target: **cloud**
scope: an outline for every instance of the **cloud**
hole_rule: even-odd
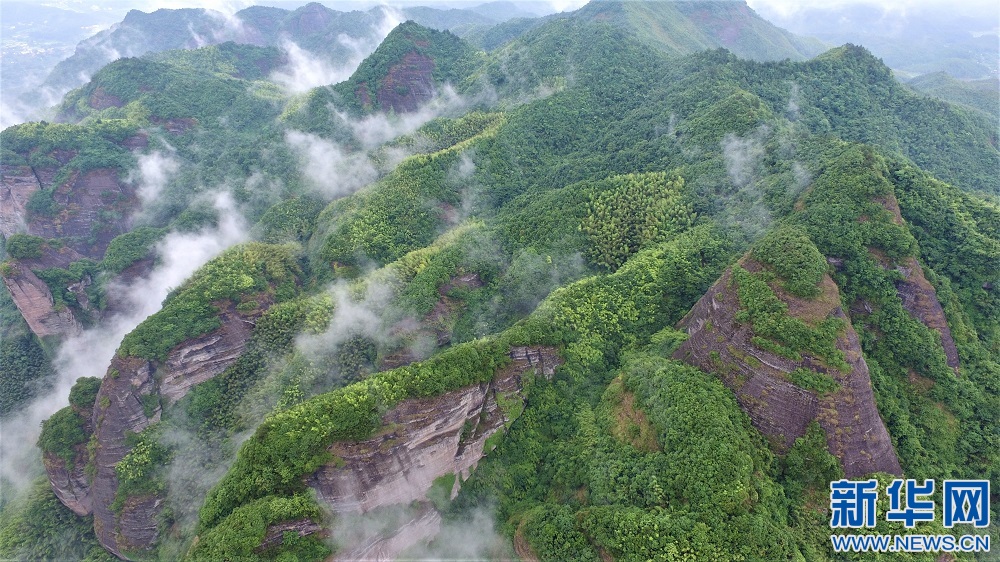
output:
[[[355,136],[365,147],[372,148],[402,135],[411,134],[429,121],[440,116],[460,113],[470,104],[462,97],[457,94],[451,86],[445,85],[433,99],[416,111],[392,115],[381,113],[373,114],[352,122],[346,114],[341,114],[342,118],[349,123]]]
[[[296,348],[308,357],[315,358],[334,355],[341,344],[355,336],[365,336],[383,344],[393,339],[389,332],[389,326],[395,316],[391,306],[396,293],[389,282],[368,282],[360,295],[345,282],[341,281],[330,287],[327,292],[333,297],[334,311],[326,330],[319,334],[307,334],[299,336],[296,342]]]
[[[338,35],[337,41],[348,53],[343,60],[335,61],[320,57],[302,48],[294,42],[286,38],[281,41],[281,47],[289,61],[286,65],[272,73],[271,79],[291,93],[301,93],[313,88],[339,83],[349,78],[365,58],[373,52],[394,27],[403,21],[403,17],[397,10],[382,6],[382,18],[375,23],[368,34],[358,37],[352,37],[343,33]]]
[[[327,199],[332,199],[348,195],[377,179],[379,172],[375,165],[366,153],[347,151],[337,144],[314,134],[291,130],[285,134],[285,139],[288,144],[299,157],[303,173],[311,190]]]
[[[749,241],[759,236],[772,223],[772,215],[764,200],[763,194],[757,183],[762,173],[762,163],[765,152],[765,143],[771,132],[767,126],[762,125],[750,135],[744,138],[731,133],[727,134],[721,142],[726,173],[734,188],[717,194],[722,211],[720,219],[723,224],[743,236]]]
[[[349,77],[360,61],[351,61],[341,65],[336,65],[305,50],[289,39],[282,39],[281,46],[287,57],[288,63],[273,73],[270,78],[291,93],[301,93],[316,87],[338,83]]]
[[[150,204],[157,200],[170,179],[179,171],[180,164],[171,149],[166,152],[158,151],[139,156],[137,170],[132,172],[127,180],[131,183],[137,183],[137,193],[144,206]]]
[[[67,404],[70,389],[79,377],[103,377],[122,338],[150,315],[159,310],[163,300],[172,289],[177,287],[201,266],[231,246],[247,239],[247,228],[228,193],[216,194],[213,202],[219,216],[217,226],[194,233],[170,233],[155,248],[159,262],[149,274],[127,285],[111,283],[106,292],[119,300],[122,312],[101,320],[93,327],[65,340],[59,347],[53,362],[57,375],[49,391],[35,400],[18,413],[4,420],[0,442],[0,477],[24,490],[37,474],[40,466],[38,450],[35,446],[42,421]]]
[[[740,189],[746,188],[754,178],[754,176],[764,154],[763,140],[754,136],[743,138],[728,132],[721,143],[726,169],[730,179],[735,186]]]

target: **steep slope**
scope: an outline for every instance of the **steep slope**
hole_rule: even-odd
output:
[[[378,7],[363,11],[341,12],[314,2],[293,10],[260,6],[248,7],[231,16],[210,9],[194,8],[157,10],[151,14],[132,9],[121,22],[81,42],[72,56],[56,65],[42,86],[58,92],[65,92],[78,86],[105,65],[120,57],[137,57],[147,54],[179,49],[190,49],[233,42],[264,47],[278,47],[287,39],[314,55],[330,61],[341,61],[357,55],[355,50],[360,48],[362,56],[374,49],[386,31],[381,30],[393,16]],[[407,8],[402,11],[403,16],[435,29],[458,29],[495,24],[493,19],[468,10],[423,8]]]
[[[334,91],[340,94],[350,109],[362,112],[379,111],[401,113],[414,111],[431,100],[445,83],[456,84],[470,74],[482,59],[471,47],[455,35],[426,28],[409,20],[395,28],[370,57],[366,59],[348,80],[335,86]]]
[[[108,549],[127,557],[301,559],[345,558],[393,553],[461,526],[488,511],[503,542],[544,559],[649,559],[675,550],[702,559],[836,559],[829,546],[828,483],[877,469],[916,478],[994,478],[1000,465],[997,429],[996,298],[999,218],[993,198],[970,194],[993,153],[981,122],[945,104],[927,103],[892,85],[883,64],[851,46],[809,63],[756,63],[719,51],[670,58],[612,24],[562,17],[488,56],[408,22],[391,41],[402,53],[363,65],[387,73],[429,36],[483,60],[459,87],[500,96],[491,109],[432,121],[412,134],[365,154],[338,108],[295,97],[282,113],[279,98],[258,91],[227,97],[249,83],[226,73],[185,74],[175,65],[146,60],[121,61],[75,104],[89,107],[80,127],[87,130],[113,117],[148,130],[149,151],[138,156],[180,159],[178,176],[159,196],[166,208],[128,256],[141,255],[166,228],[211,228],[222,218],[195,205],[207,186],[227,185],[259,237],[284,246],[242,245],[207,266],[123,341],[94,401],[90,426],[72,406],[57,418],[72,430],[44,434],[64,463],[49,461],[52,488],[81,513],[91,499],[97,536]],[[391,163],[392,169],[350,195],[313,192],[293,152],[306,146],[326,162],[345,155]],[[957,188],[936,181],[902,155],[937,135],[957,164],[926,150],[927,161],[963,179]],[[347,531],[361,515],[391,521],[357,545]],[[118,83],[125,106],[96,109],[88,100]],[[46,239],[11,238],[18,251],[46,250]],[[881,147],[839,140],[837,135],[871,136]],[[239,120],[241,103],[270,112]],[[182,92],[198,86],[190,98],[216,102],[190,108]],[[373,115],[361,124],[398,123],[393,116]],[[315,135],[285,128],[317,122]],[[789,239],[808,256],[784,251]],[[848,111],[855,97],[867,113]]]
[[[232,249],[205,268],[167,300],[162,311],[143,322],[122,343],[94,399],[92,425],[82,427],[84,439],[92,442],[87,463],[91,476],[86,494],[91,498],[97,540],[113,554],[125,557],[129,551],[141,553],[152,547],[158,538],[158,517],[164,507],[162,463],[168,454],[158,440],[164,409],[173,406],[195,386],[222,374],[245,352],[255,324],[272,304],[296,295],[299,271],[285,248],[254,244]],[[62,467],[51,462],[46,466],[53,484],[65,480]],[[59,441],[51,435],[55,427],[44,430],[41,442]]]
[[[869,375],[857,334],[846,322],[836,285],[827,275],[819,282],[820,294],[807,299],[786,293],[767,304],[788,314],[787,319],[778,320],[785,326],[783,333],[769,333],[770,339],[756,334],[753,326],[762,321],[752,298],[768,299],[766,284],[758,276],[765,268],[752,258],[744,258],[713,286],[678,326],[688,331],[689,339],[679,347],[673,356],[707,371],[717,373],[734,392],[741,407],[747,412],[757,429],[774,441],[779,451],[787,451],[806,431],[811,422],[818,421],[827,436],[829,450],[840,462],[848,479],[876,472],[902,473],[888,434],[876,408]],[[835,336],[832,357],[782,346],[795,328],[802,329],[796,319],[818,332],[807,336],[816,349],[823,347],[817,340]]]

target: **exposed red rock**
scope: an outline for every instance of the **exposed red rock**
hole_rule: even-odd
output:
[[[397,113],[412,112],[433,98],[435,90],[432,74],[434,67],[434,62],[430,57],[411,50],[398,63],[391,67],[380,83],[376,96],[380,108],[384,111],[392,110]]]
[[[222,326],[211,333],[182,343],[170,352],[165,363],[162,378],[159,385],[159,392],[167,404],[173,403],[182,398],[193,386],[211,379],[220,374],[241,356],[252,332],[252,324],[247,323],[239,314],[227,311],[221,314]]]
[[[828,448],[840,461],[848,477],[856,477],[876,471],[898,474],[902,472],[887,432],[876,407],[868,369],[863,357],[857,335],[839,305],[839,290],[827,275],[821,283],[823,293],[814,299],[802,299],[786,294],[778,295],[789,305],[789,313],[811,324],[832,316],[845,319],[845,329],[836,342],[851,370],[847,372],[829,368],[814,358],[805,355],[802,361],[793,361],[757,347],[750,341],[754,334],[751,326],[738,322],[735,316],[740,309],[735,281],[728,269],[678,325],[689,333],[689,339],[679,347],[674,356],[706,371],[716,373],[735,394],[738,402],[756,428],[769,438],[779,451],[787,451],[798,437],[803,436],[810,421],[817,420],[827,434]],[[840,386],[837,391],[820,396],[789,381],[787,375],[799,366],[832,376]],[[759,270],[760,265],[745,257],[741,262],[750,271]]]
[[[904,308],[915,318],[929,328],[936,331],[940,336],[942,346],[949,366],[957,372],[960,366],[959,354],[942,307],[937,298],[936,291],[924,275],[921,266],[914,258],[906,258],[896,269],[904,278],[896,283],[897,293],[901,300]]]
[[[86,473],[86,469],[89,459],[86,443],[81,443],[75,447],[72,463],[68,463],[60,456],[47,452],[43,456],[43,462],[47,476],[54,492],[60,501],[76,514],[80,516],[91,515],[93,507],[93,500],[91,492],[90,478]],[[83,430],[86,435],[92,434],[93,428],[93,406],[80,409],[73,408],[83,420]]]
[[[10,293],[15,304],[31,330],[39,337],[72,335],[78,333],[81,327],[69,309],[65,307],[55,310],[52,294],[47,285],[28,268],[15,262],[11,265],[12,273],[3,277],[3,281]]]
[[[158,404],[147,417],[141,397],[156,393],[155,367],[151,361],[137,358],[123,358],[115,356],[102,383],[98,395],[93,420],[96,443],[94,458],[96,470],[92,485],[95,534],[99,542],[112,554],[125,559],[123,549],[146,549],[153,544],[147,530],[158,513],[160,506],[154,502],[130,500],[127,506],[128,518],[111,510],[119,484],[115,466],[130,450],[125,437],[130,433],[137,433],[159,420],[161,411]]]
[[[427,493],[435,479],[450,474],[458,475],[452,490],[452,498],[457,494],[462,480],[466,480],[481,458],[490,452],[486,448],[487,439],[506,427],[523,404],[522,381],[527,374],[550,376],[562,360],[555,348],[534,346],[511,348],[509,355],[512,360],[508,366],[498,371],[491,381],[466,387],[430,398],[404,400],[381,417],[382,432],[362,441],[333,443],[328,450],[336,459],[305,478],[306,484],[315,490],[318,498],[337,513],[363,513],[382,507],[428,501]],[[337,556],[340,560],[349,552],[351,557],[359,553],[400,552],[418,540],[432,537],[438,531],[433,521],[422,515],[411,522],[417,527],[407,530],[408,523],[397,529],[377,534],[359,544],[349,545]],[[503,404],[513,406],[517,411],[505,411]]]
[[[252,331],[252,325],[246,317],[260,315],[271,302],[264,300],[262,307],[246,315],[236,312],[229,303],[219,303],[221,327],[212,332],[183,342],[170,351],[164,363],[130,357],[115,357],[101,385],[94,414],[94,423],[97,446],[95,457],[96,471],[93,486],[95,532],[100,543],[116,556],[125,557],[124,551],[142,551],[153,547],[158,538],[157,518],[163,506],[163,498],[155,495],[128,498],[120,514],[109,509],[115,500],[119,483],[114,467],[132,449],[125,443],[128,433],[137,433],[160,419],[161,403],[168,404],[179,400],[195,385],[215,377],[235,362],[244,350]],[[143,404],[143,396],[158,395],[155,407],[147,417]]]
[[[26,206],[32,194],[41,188],[39,179],[32,168],[28,166],[19,166],[1,165],[0,170],[0,234],[6,237],[25,231],[27,225],[26,221],[27,213]]]
[[[289,532],[293,532],[297,533],[299,537],[316,534],[324,534],[323,527],[309,519],[302,519],[300,520],[290,521],[272,525],[267,528],[264,538],[260,546],[257,550],[262,551],[283,544],[284,533]]]
[[[88,105],[95,110],[100,110],[107,109],[112,107],[119,108],[125,105],[122,99],[106,92],[105,88],[102,86],[97,86],[94,90],[88,100]]]
[[[54,217],[32,216],[28,226],[28,233],[45,238],[65,238],[67,244],[82,255],[95,260],[102,259],[109,243],[115,237],[131,229],[130,217],[138,204],[132,186],[119,180],[117,171],[108,169],[97,169],[82,173],[74,171],[66,182],[56,188],[53,197],[62,210]]]

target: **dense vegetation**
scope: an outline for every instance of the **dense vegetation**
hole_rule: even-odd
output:
[[[3,162],[56,173],[54,184],[31,198],[29,218],[63,213],[54,192],[74,170],[113,168],[126,175],[142,156],[170,157],[179,163],[130,231],[111,240],[103,256],[35,270],[60,304],[82,313],[69,284],[91,278],[89,300],[100,310],[110,278],[155,259],[166,236],[209,234],[226,219],[206,201],[225,185],[256,241],[233,246],[203,266],[121,341],[117,356],[146,359],[161,369],[171,349],[235,321],[250,328],[241,357],[170,405],[153,394],[141,398],[150,427],[127,435],[113,510],[125,517],[128,499],[156,495],[167,503],[157,523],[165,530],[149,558],[320,560],[336,549],[323,539],[287,531],[267,549],[258,548],[275,524],[337,524],[303,479],[332,459],[330,443],[368,438],[379,431],[383,414],[404,400],[430,397],[492,379],[507,364],[511,346],[551,345],[564,362],[551,379],[525,380],[526,406],[514,413],[453,502],[447,474],[430,500],[450,524],[488,505],[500,533],[529,555],[548,560],[836,560],[829,543],[828,483],[844,474],[816,423],[787,451],[777,451],[760,435],[719,376],[671,358],[687,335],[673,328],[727,268],[738,303],[737,321],[753,330],[753,344],[793,360],[807,355],[829,367],[847,371],[846,353],[835,344],[851,323],[860,339],[877,405],[907,478],[988,478],[1000,488],[1000,189],[995,127],[979,113],[920,96],[894,81],[889,70],[861,47],[843,46],[806,62],[752,62],[720,50],[681,54],[715,44],[694,21],[735,17],[729,5],[624,4],[607,2],[533,25],[516,22],[497,30],[495,51],[480,52],[453,35],[405,22],[345,83],[287,97],[264,79],[277,60],[275,50],[231,44],[113,62],[63,100],[62,115],[77,124],[24,124],[2,132]],[[392,67],[413,52],[432,61],[434,86],[450,83],[471,100],[378,148],[365,145],[355,119],[380,109],[377,94]],[[49,521],[64,522],[76,558],[94,553],[86,519],[69,519],[52,495],[39,489],[0,512],[0,556],[60,556]],[[45,421],[39,446],[70,465],[87,452],[86,417],[97,399],[98,379],[80,379],[70,394],[70,405]],[[46,347],[22,328],[4,332],[0,352],[6,412],[31,395],[30,381],[49,373]],[[899,293],[918,266],[937,292],[958,351],[959,368],[950,368],[939,327],[927,327]],[[303,139],[326,160],[362,162],[373,181],[354,192],[325,192],[302,165],[319,165],[294,139]],[[809,52],[810,45],[744,17],[743,53],[770,60]],[[32,263],[60,250],[60,239],[16,234],[4,242],[5,258]],[[839,389],[832,376],[802,367],[787,374],[792,383],[823,397]],[[795,316],[790,299],[809,303],[838,293],[845,318]],[[148,141],[133,154],[124,147],[141,129]],[[12,303],[2,300],[0,318],[15,317]],[[178,472],[197,484],[180,491]]]

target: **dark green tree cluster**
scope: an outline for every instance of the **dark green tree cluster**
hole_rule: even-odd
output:
[[[588,257],[595,263],[611,270],[617,269],[641,248],[664,240],[672,234],[685,230],[693,225],[695,217],[689,202],[685,201],[683,178],[668,178],[664,172],[641,175],[618,176],[609,179],[588,205],[588,212],[580,227],[589,239]]]

